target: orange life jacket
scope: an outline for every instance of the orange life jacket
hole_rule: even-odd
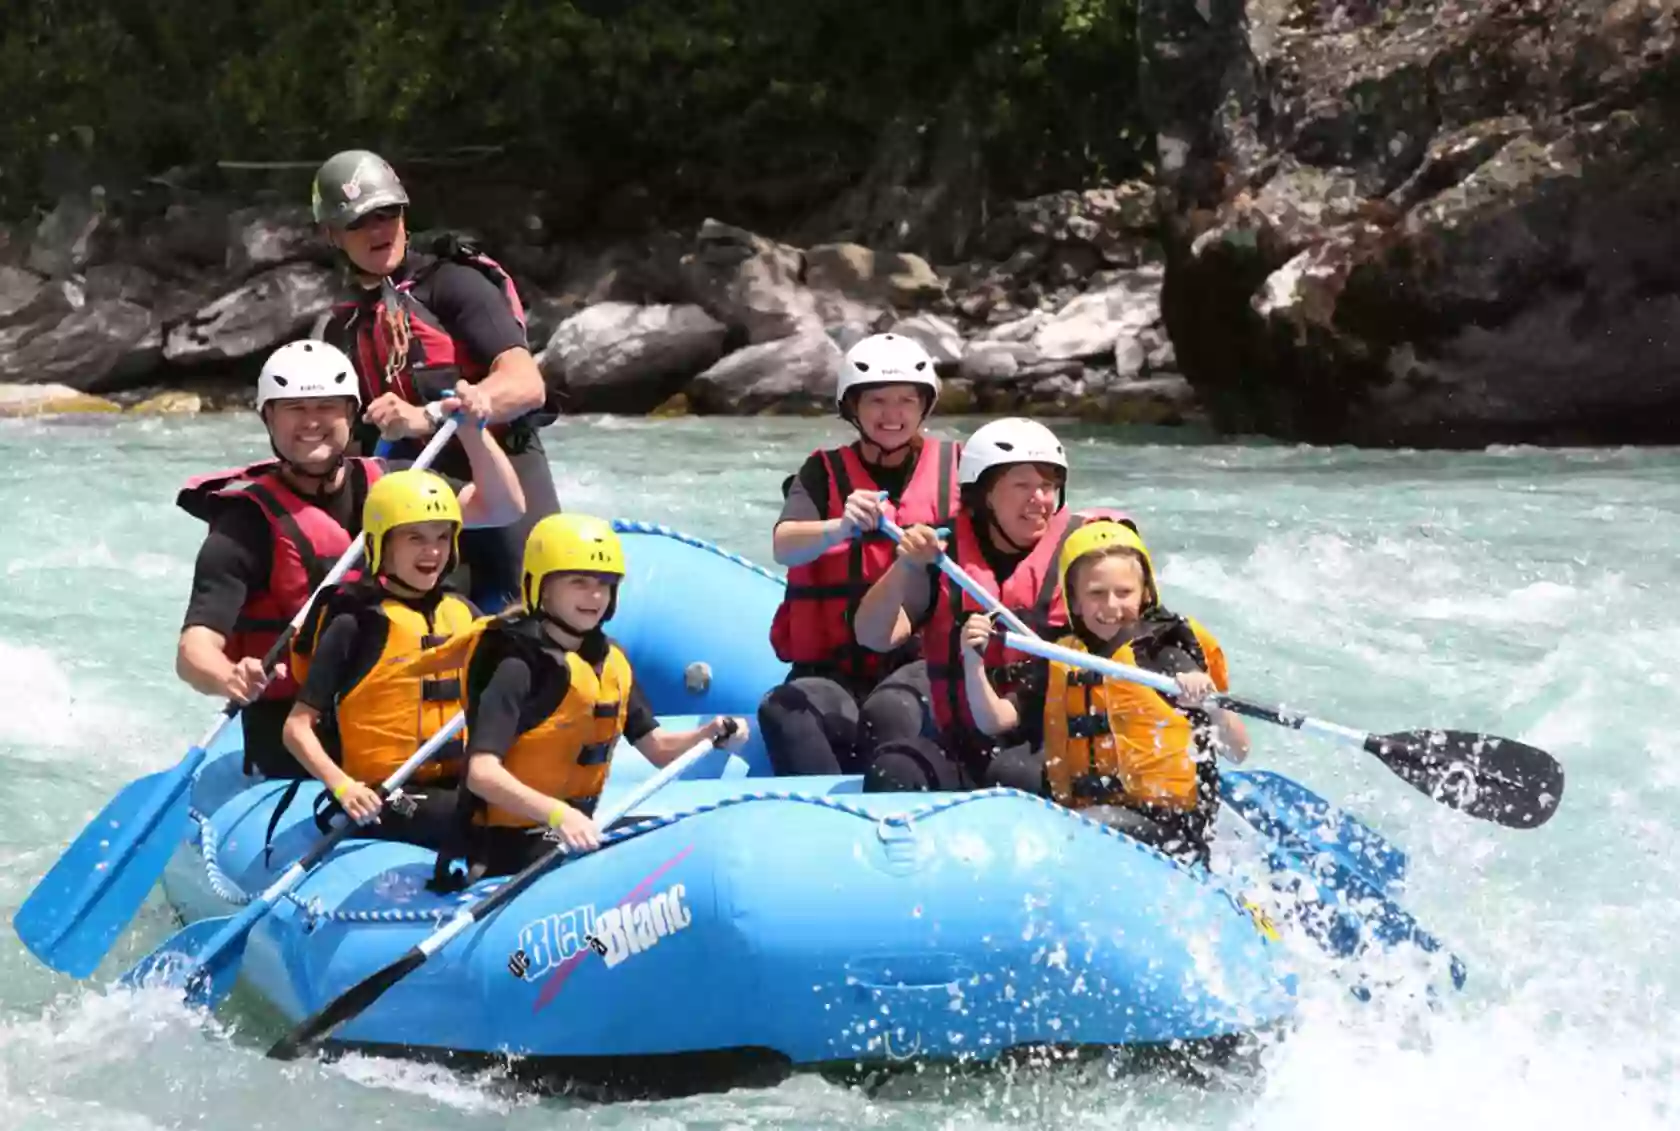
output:
[[[376,591],[354,589],[323,602],[321,615],[312,616],[294,643],[292,660],[299,680],[307,679],[307,669],[322,626],[346,611],[356,614],[365,652],[358,648],[358,671],[349,687],[340,692],[331,717],[338,762],[349,776],[364,784],[376,784],[393,774],[425,741],[442,728],[462,709],[464,665],[458,658],[453,670],[439,670],[434,657],[456,637],[473,632],[478,622],[469,603],[454,594],[443,594],[427,614]],[[458,740],[437,753],[415,772],[412,781],[422,784],[459,778],[464,749]],[[371,652],[372,635],[378,633],[384,638],[377,654]]]
[[[609,639],[605,659],[593,665],[574,652],[565,652],[566,690],[538,724],[518,736],[501,759],[507,771],[529,787],[591,813],[606,781],[613,751],[625,728],[633,673],[623,651]],[[469,701],[487,681],[502,658],[513,655],[525,660],[532,673],[532,695],[540,701],[558,682],[559,662],[540,642],[538,626],[529,618],[492,622],[484,628],[468,665]],[[532,828],[536,822],[494,805],[475,806],[474,824],[493,827]]]
[[[1208,717],[1203,711],[1180,709],[1154,689],[1051,661],[1043,720],[1046,769],[1053,798],[1071,808],[1104,805],[1152,806],[1179,812],[1190,812],[1202,804],[1201,767],[1215,757],[1207,742]],[[1157,671],[1168,670],[1155,661],[1156,641],[1181,648],[1224,691],[1230,687],[1225,657],[1216,639],[1194,620],[1163,614],[1150,626],[1152,640],[1130,640],[1111,655],[1118,662]],[[1078,635],[1071,633],[1058,642],[1081,653],[1090,651]]]

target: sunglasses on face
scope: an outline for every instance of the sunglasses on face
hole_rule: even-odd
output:
[[[404,211],[403,207],[399,205],[392,205],[376,209],[357,218],[345,227],[350,231],[359,231],[372,224],[391,222],[401,218]]]

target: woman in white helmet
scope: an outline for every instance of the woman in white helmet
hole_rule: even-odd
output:
[[[885,333],[866,338],[848,351],[837,387],[838,414],[858,431],[858,439],[838,448],[816,450],[784,485],[785,502],[774,531],[774,558],[788,569],[786,594],[772,624],[771,641],[780,659],[791,664],[790,679],[766,695],[758,712],[768,751],[778,774],[835,774],[850,771],[875,724],[883,681],[925,683],[914,640],[881,654],[859,646],[851,627],[861,598],[894,561],[895,547],[876,527],[883,513],[903,524],[943,524],[957,508],[959,445],[925,436],[922,427],[938,399],[940,384],[933,360],[919,343],[904,335]]]
[[[283,344],[266,360],[257,382],[257,410],[266,427],[273,459],[193,478],[178,493],[177,504],[210,526],[197,557],[191,594],[177,649],[177,675],[200,692],[247,704],[243,719],[247,768],[275,777],[296,777],[302,771],[281,742],[282,729],[297,688],[282,664],[266,677],[261,659],[359,532],[369,486],[387,469],[383,460],[345,457],[361,398],[351,359],[327,342],[305,340]],[[458,433],[470,463],[471,483],[454,483],[466,527],[501,526],[523,514],[524,498],[510,462],[483,427],[485,408],[471,397],[443,402],[467,417]]]
[[[959,466],[961,504],[947,544],[931,524],[908,525],[893,568],[875,583],[859,607],[854,625],[859,642],[887,654],[917,640],[927,666],[927,695],[914,716],[895,718],[893,732],[879,734],[865,785],[872,789],[959,789],[1004,784],[1036,792],[1043,788],[1042,760],[1029,753],[1039,744],[1030,732],[988,737],[976,726],[966,698],[961,639],[963,622],[987,611],[937,570],[938,555],[947,550],[972,578],[1041,634],[1047,634],[1069,623],[1057,580],[1057,554],[1065,537],[1090,517],[1131,520],[1107,508],[1070,513],[1065,505],[1068,463],[1065,447],[1044,424],[1011,417],[983,425],[965,442]],[[990,684],[1002,696],[1014,689],[1012,674],[1026,668],[1024,655],[1007,650],[995,639],[984,657]]]

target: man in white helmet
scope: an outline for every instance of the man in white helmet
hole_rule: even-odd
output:
[[[1065,506],[1068,460],[1063,444],[1042,423],[1011,417],[983,425],[964,443],[959,468],[961,502],[947,543],[930,524],[908,525],[894,565],[871,589],[857,609],[856,637],[864,646],[887,654],[917,640],[927,665],[928,694],[913,716],[894,716],[894,731],[878,735],[865,786],[877,790],[974,788],[1001,784],[1039,793],[1043,787],[1043,758],[1032,754],[1039,737],[1026,731],[990,739],[978,729],[968,706],[962,659],[962,627],[967,618],[987,611],[936,569],[940,553],[948,551],[973,579],[1042,635],[1069,623],[1058,583],[1057,555],[1065,537],[1090,517],[1131,521],[1108,508],[1071,513]],[[1025,669],[1028,657],[1005,649],[995,639],[986,652],[985,671],[1000,696],[1015,690],[1011,674]]]
[[[356,375],[348,356],[320,341],[294,341],[276,349],[258,377],[257,405],[275,458],[247,466],[195,477],[178,493],[177,504],[210,526],[196,559],[192,589],[177,648],[177,676],[202,693],[247,704],[243,719],[247,771],[254,767],[269,776],[298,776],[298,764],[285,749],[280,734],[297,687],[282,664],[266,679],[261,659],[337,560],[359,534],[367,488],[388,468],[383,460],[345,457],[351,429],[360,406]],[[470,466],[471,483],[455,482],[466,526],[497,526],[516,520],[524,510],[524,499],[511,464],[484,427],[485,407],[470,396],[444,401],[447,410],[465,415],[458,432]]]
[[[791,665],[790,680],[767,693],[758,710],[767,749],[779,775],[849,773],[880,712],[891,711],[894,698],[916,703],[915,691],[895,694],[888,685],[926,685],[914,641],[885,655],[860,647],[852,632],[852,618],[869,587],[891,567],[895,553],[892,541],[877,531],[878,518],[886,513],[902,524],[943,524],[958,507],[956,468],[961,446],[923,435],[923,426],[941,391],[933,360],[919,343],[904,335],[885,333],[868,337],[848,351],[837,387],[837,413],[857,430],[858,438],[848,445],[814,451],[784,486],[785,501],[773,534],[774,557],[788,569],[786,595],[772,623],[771,641],[779,658]]]

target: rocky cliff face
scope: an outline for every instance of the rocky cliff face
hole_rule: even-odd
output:
[[[1140,17],[1147,53],[1144,82],[1161,139],[1160,197],[1168,264],[1162,307],[1179,363],[1220,427],[1316,442],[1464,447],[1492,442],[1674,442],[1680,423],[1680,0],[1145,0]]]

